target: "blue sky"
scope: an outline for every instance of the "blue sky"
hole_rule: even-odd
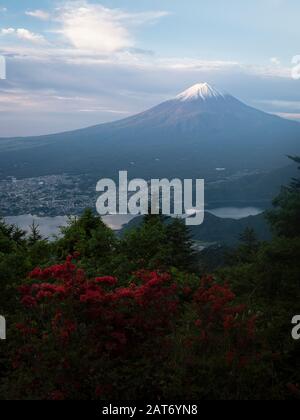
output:
[[[77,128],[125,117],[143,110],[177,94],[194,83],[206,81],[215,85],[218,89],[227,91],[253,106],[300,121],[300,81],[292,78],[291,73],[293,56],[300,55],[300,2],[296,0],[189,0],[184,2],[180,0],[42,0],[36,1],[0,0],[0,54],[5,56],[7,61],[7,80],[0,80],[0,136],[41,134]]]

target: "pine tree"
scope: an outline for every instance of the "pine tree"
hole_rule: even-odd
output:
[[[259,241],[256,234],[255,230],[252,228],[247,227],[244,232],[240,235],[240,240],[249,250],[250,251],[257,251],[259,245]]]
[[[176,218],[171,223],[167,224],[166,230],[167,236],[167,242],[171,251],[169,256],[170,260],[169,264],[172,266],[177,267],[183,270],[191,271],[194,269],[195,261],[195,252],[193,249],[193,244],[190,231],[187,227],[182,219]]]
[[[101,264],[105,264],[109,259],[109,257],[115,248],[116,244],[116,237],[113,231],[105,225],[100,216],[94,215],[91,209],[86,209],[80,218],[70,218],[68,226],[61,229],[63,236],[55,244],[56,249],[59,257],[64,259],[68,254],[72,254],[75,252],[79,252],[82,258],[89,259],[92,267],[94,263],[95,267]]]
[[[39,225],[35,223],[34,219],[30,227],[30,234],[28,238],[28,242],[29,246],[32,246],[43,239],[41,233],[40,235]]]

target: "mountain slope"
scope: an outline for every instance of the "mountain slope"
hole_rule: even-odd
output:
[[[213,180],[216,176],[216,168],[226,168],[230,174],[244,169],[253,170],[270,170],[286,165],[285,155],[300,153],[300,124],[261,112],[244,104],[229,94],[222,94],[207,84],[198,84],[174,98],[138,115],[119,121],[70,132],[53,135],[29,138],[7,139],[0,139],[0,175],[31,176],[66,172],[77,173],[89,172],[102,176],[114,177],[120,169],[129,169],[131,176],[144,177],[202,177]]]

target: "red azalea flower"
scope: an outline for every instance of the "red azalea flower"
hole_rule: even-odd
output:
[[[110,276],[107,276],[103,277],[99,277],[95,278],[95,281],[96,283],[105,284],[112,286],[116,285],[117,283],[117,279],[114,277]]]
[[[22,298],[21,302],[25,307],[30,308],[36,307],[37,305],[36,298],[35,300],[32,296],[28,296],[28,295]]]

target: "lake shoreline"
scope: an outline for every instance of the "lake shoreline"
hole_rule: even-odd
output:
[[[45,216],[41,217],[36,215],[26,214],[27,215],[9,216],[4,217],[4,220],[9,224],[13,224],[26,231],[30,231],[30,225],[32,225],[33,221],[37,224],[43,237],[52,237],[60,234],[60,227],[67,226],[68,222],[70,216],[62,215],[64,216]],[[206,209],[206,212],[212,214],[216,217],[223,219],[241,220],[251,216],[256,216],[264,212],[264,209],[256,207],[216,207],[218,208]],[[112,229],[117,232],[119,231],[131,221],[138,216],[126,215],[112,215],[103,217],[104,222]]]

